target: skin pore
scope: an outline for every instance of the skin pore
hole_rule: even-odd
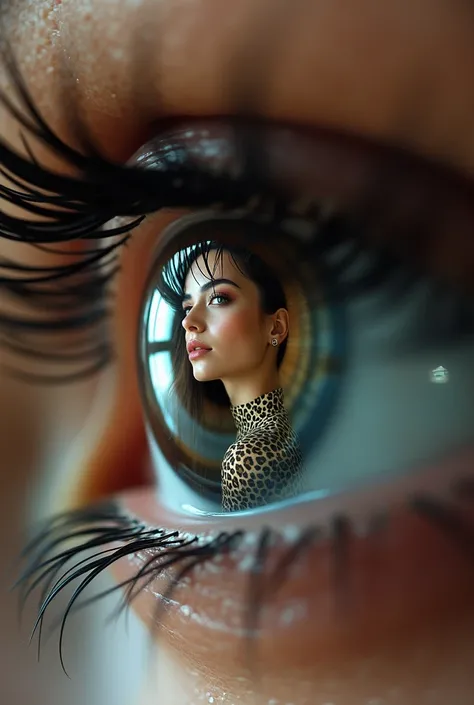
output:
[[[63,112],[55,82],[61,73],[76,97],[90,129],[106,153],[114,159],[127,159],[154,131],[159,118],[226,115],[236,110],[236,94],[258,95],[258,113],[264,119],[297,125],[328,126],[408,149],[417,154],[439,160],[472,177],[474,173],[474,81],[474,3],[463,0],[332,0],[240,0],[181,0],[65,0],[61,3],[33,0],[24,4],[21,24],[14,9],[10,29],[11,44],[19,48],[22,69],[45,116],[63,137],[72,139],[71,126]],[[474,606],[467,578],[449,583],[428,618],[410,608],[409,596],[399,596],[407,610],[400,612],[395,632],[372,623],[369,635],[355,631],[349,640],[331,635],[315,649],[304,631],[289,650],[284,634],[269,644],[264,666],[265,678],[256,686],[229,646],[227,636],[195,633],[186,626],[157,633],[158,655],[146,691],[129,705],[190,705],[205,702],[210,688],[220,703],[250,705],[442,705],[470,705],[474,688],[472,657],[474,650]],[[45,447],[62,421],[63,410],[67,407],[73,427],[83,427],[94,404],[102,410],[85,445],[92,448],[90,455],[67,470],[72,494],[93,470],[112,477],[119,445],[132,445],[143,428],[134,362],[138,311],[146,266],[169,214],[160,214],[145,224],[124,253],[115,315],[118,362],[99,381],[55,392],[53,405],[50,391],[32,392],[22,418],[36,430],[39,415]],[[26,491],[37,472],[37,455],[22,460],[23,474],[6,477],[4,491],[9,510],[20,517]],[[18,129],[3,113],[0,130],[5,139],[19,145]],[[2,449],[14,465],[20,453],[11,437],[4,437]],[[0,397],[15,402],[16,392],[5,376],[1,381]],[[137,607],[144,622],[151,628],[151,607],[147,603]],[[223,595],[237,595],[243,583],[222,587]],[[160,520],[173,526],[173,518],[163,510]],[[318,632],[322,614],[311,613]],[[294,513],[287,517],[288,522],[303,520]],[[257,517],[251,521],[256,529],[263,522]]]
[[[273,315],[265,315],[261,307],[260,296],[257,286],[238,269],[227,251],[216,263],[216,251],[211,251],[208,264],[214,278],[228,280],[210,289],[205,287],[211,282],[202,256],[196,260],[186,278],[183,306],[186,315],[183,320],[187,343],[193,340],[199,340],[203,347],[211,348],[210,353],[192,362],[194,377],[199,381],[222,380],[233,406],[245,403],[280,386],[276,360],[278,350],[270,344],[273,337],[280,345],[288,334],[288,311],[279,308]]]

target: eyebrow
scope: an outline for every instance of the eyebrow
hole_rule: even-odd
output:
[[[226,284],[231,285],[239,289],[242,288],[233,281],[229,279],[223,278],[218,278],[220,279],[211,280],[203,285],[200,289],[201,293],[209,290],[220,284]],[[187,294],[185,293],[182,299],[182,303],[184,303],[192,298],[191,294]]]

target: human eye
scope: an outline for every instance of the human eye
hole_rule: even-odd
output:
[[[209,302],[210,304],[220,306],[225,305],[225,304],[230,302],[231,300],[230,296],[226,294],[220,293],[216,293],[210,297]]]
[[[151,242],[137,279],[141,305],[118,323],[127,336],[117,336],[122,406],[139,390],[148,436],[147,461],[153,460],[153,489],[118,494],[111,459],[101,462],[102,494],[115,497],[109,503],[57,516],[31,550],[25,584],[53,582],[40,608],[39,626],[55,595],[76,579],[80,585],[69,608],[78,609],[87,580],[125,557],[118,574],[127,598],[154,632],[149,614],[157,611],[159,648],[172,650],[166,634],[172,634],[188,665],[194,663],[203,695],[229,702],[334,702],[353,705],[378,698],[389,703],[429,702],[434,690],[456,705],[467,703],[471,657],[463,650],[471,622],[472,484],[472,257],[468,239],[472,230],[472,188],[461,167],[455,171],[443,162],[389,147],[355,133],[305,126],[294,120],[224,118],[191,118],[156,127],[156,133],[125,167],[101,159],[76,163],[81,178],[73,182],[48,175],[54,205],[67,205],[65,216],[54,218],[48,246],[79,235],[87,242],[118,244],[117,251],[88,246],[83,270],[54,270],[68,286],[51,287],[47,272],[33,273],[42,280],[15,283],[7,266],[9,288],[16,293],[27,288],[27,302],[60,300],[65,321],[80,321],[105,307],[100,297],[80,298],[103,273],[97,262],[114,267],[113,257],[130,233],[128,271],[135,271],[141,239]],[[302,485],[287,497],[242,513],[225,513],[220,504],[219,462],[232,429],[220,405],[209,398],[206,413],[194,419],[186,397],[170,400],[176,378],[173,294],[159,280],[166,265],[181,252],[213,235],[216,223],[221,244],[243,246],[269,262],[286,287],[292,321],[284,377],[295,427],[302,439]],[[46,173],[9,161],[14,177],[29,184],[28,196],[5,191],[3,196],[35,214]],[[44,247],[44,229],[23,224],[22,237]],[[125,279],[106,279],[117,291],[117,307],[126,302]],[[441,624],[452,654],[442,664]],[[26,345],[14,335],[16,368]],[[418,655],[422,652],[438,663],[440,678]],[[81,349],[96,349],[90,326]],[[51,337],[40,338],[41,352],[51,351]],[[110,232],[111,217],[130,219]],[[220,653],[208,646],[208,637],[219,639]],[[21,220],[15,220],[6,234],[16,236]],[[68,543],[80,531],[85,539],[80,545]],[[203,675],[214,665],[210,686]],[[91,468],[80,478],[84,489]],[[461,677],[452,685],[456,664]],[[101,328],[101,342],[112,342]],[[156,216],[167,210],[166,224]],[[32,326],[25,334],[39,339]],[[150,481],[150,472],[136,474]]]

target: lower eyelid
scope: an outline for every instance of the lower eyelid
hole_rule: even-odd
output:
[[[474,453],[470,452],[415,477],[406,476],[392,488],[389,483],[362,494],[364,507],[385,507],[388,521],[373,525],[372,531],[358,531],[367,518],[358,493],[322,500],[301,502],[292,508],[235,516],[230,521],[215,517],[199,522],[157,507],[154,500],[140,492],[122,499],[125,509],[152,523],[198,533],[248,527],[250,533],[245,544],[232,556],[209,562],[178,587],[166,617],[167,628],[193,643],[193,650],[199,652],[202,628],[211,636],[218,623],[230,639],[243,636],[252,567],[262,526],[277,526],[287,545],[280,539],[270,553],[263,570],[267,587],[272,588],[271,572],[281,556],[297,539],[306,525],[315,524],[318,516],[323,533],[291,568],[275,599],[266,600],[263,595],[258,648],[272,653],[272,639],[282,634],[294,660],[296,652],[303,664],[309,659],[314,662],[315,651],[327,656],[363,638],[365,645],[380,640],[381,636],[423,627],[442,611],[448,613],[462,608],[471,597],[474,586],[474,501],[464,502],[446,492],[452,478],[466,476],[474,461]],[[143,595],[144,604],[164,593],[167,580],[157,579]],[[425,498],[409,504],[407,492],[409,485],[414,495]],[[128,566],[126,571],[137,570],[144,558],[137,555],[135,566]],[[226,648],[235,656],[234,649],[229,643]],[[343,532],[334,530],[339,524]]]
[[[363,535],[371,525],[372,518],[390,514],[390,508],[405,507],[411,497],[432,496],[445,501],[460,498],[469,498],[470,479],[474,468],[474,448],[466,445],[463,449],[428,465],[420,464],[410,470],[399,470],[381,480],[365,479],[346,484],[344,490],[330,493],[322,491],[309,492],[303,497],[265,506],[255,510],[235,512],[229,515],[209,512],[176,512],[168,506],[160,505],[159,515],[156,514],[157,500],[153,495],[143,495],[140,490],[124,498],[129,510],[139,515],[143,521],[151,525],[160,525],[164,521],[171,526],[179,525],[182,530],[199,535],[220,530],[230,531],[242,529],[248,532],[259,531],[262,525],[269,526],[279,530],[283,527],[303,527],[316,524],[321,528],[329,527],[334,516],[348,516],[357,534]],[[464,487],[464,492],[459,494],[459,487]],[[474,497],[474,478],[471,491]]]

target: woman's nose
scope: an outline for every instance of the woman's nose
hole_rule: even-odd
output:
[[[185,331],[190,332],[201,332],[205,329],[205,324],[201,316],[198,315],[197,311],[193,307],[184,318],[182,322]]]

